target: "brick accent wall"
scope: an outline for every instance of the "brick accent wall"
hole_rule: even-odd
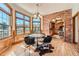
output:
[[[72,40],[71,41],[72,37],[72,11],[73,10],[69,9],[67,10],[66,10],[54,13],[47,15],[43,16],[44,22],[43,20],[44,24],[44,27],[43,32],[47,35],[51,34],[49,32],[49,25],[51,20],[56,18],[59,17],[63,19],[65,23],[65,41],[71,42]]]

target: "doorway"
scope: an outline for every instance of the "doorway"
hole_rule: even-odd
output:
[[[65,39],[64,35],[65,37],[65,28],[64,21],[60,18],[61,19],[56,20],[58,19],[53,19],[50,23],[50,28],[49,29],[51,37],[52,36],[57,36],[61,38],[64,38]]]

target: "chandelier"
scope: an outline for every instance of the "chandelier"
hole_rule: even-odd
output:
[[[40,18],[39,8],[39,4],[36,4],[36,14],[35,12],[34,17],[35,19]]]

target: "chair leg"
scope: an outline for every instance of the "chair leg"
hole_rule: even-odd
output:
[[[30,46],[25,47],[29,49],[29,57],[30,55]],[[26,52],[26,49],[23,51]],[[26,53],[25,52],[25,54],[26,54]]]
[[[41,56],[45,54],[45,52],[44,51],[40,51],[39,55]]]
[[[40,51],[39,55],[42,56],[42,53]]]
[[[29,57],[30,55],[30,45],[29,47]]]
[[[53,48],[51,44],[49,44],[49,48],[52,49],[54,49],[54,46]]]

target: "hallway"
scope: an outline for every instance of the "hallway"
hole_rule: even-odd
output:
[[[59,39],[53,38],[51,43],[54,48],[52,53],[47,53],[42,56],[79,56],[79,53],[77,51],[77,45],[75,44],[73,44],[65,42],[64,41],[63,39]],[[15,45],[10,48],[5,55],[6,56],[29,56],[29,49],[27,48],[25,48],[25,43],[23,42],[20,43]],[[30,46],[32,47],[30,56],[39,56],[38,52],[34,52],[35,48],[35,46]],[[26,53],[25,51],[26,49]]]

